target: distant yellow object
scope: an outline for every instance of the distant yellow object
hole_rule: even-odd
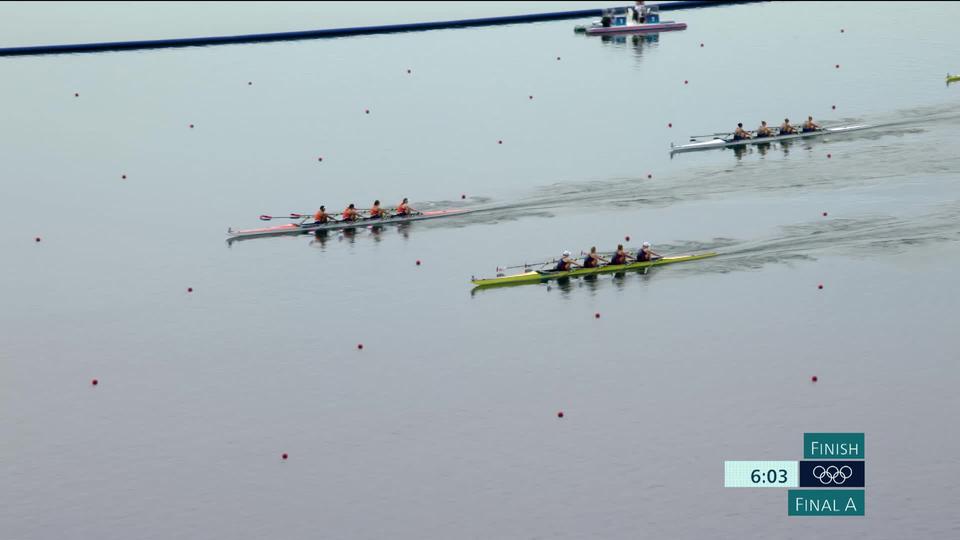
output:
[[[953,75],[947,74],[946,78],[946,82],[948,83],[960,81],[960,75]]]

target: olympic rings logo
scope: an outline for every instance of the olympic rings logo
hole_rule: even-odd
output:
[[[825,467],[818,465],[812,471],[813,476],[819,480],[824,485],[831,485],[829,484],[841,485],[854,474],[851,467],[845,465],[838,468],[832,465]]]

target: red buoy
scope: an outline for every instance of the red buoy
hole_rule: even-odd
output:
[[[461,199],[465,199],[466,197],[466,195],[465,194],[461,194]]]
[[[323,161],[323,157],[318,157],[318,162],[322,162]]]
[[[557,61],[561,60],[561,57],[559,56],[557,57],[556,58]]]
[[[370,114],[370,110],[369,109],[365,109],[365,112],[366,114]]]
[[[819,284],[818,287],[818,289],[822,290],[824,286],[822,285],[824,284]]]
[[[189,124],[189,128],[194,128],[194,124]]]
[[[846,32],[845,31],[842,27],[840,31],[842,33]]]
[[[357,345],[358,350],[362,350],[364,346],[363,345],[362,343],[361,343]]]
[[[531,96],[530,94],[529,99],[532,100],[533,98],[532,94]]]
[[[625,241],[629,242],[630,240],[630,236],[628,235],[629,236],[625,236]]]
[[[648,173],[647,177],[648,179],[652,179],[652,174],[650,174]]]
[[[595,314],[595,318],[599,319],[600,317],[600,313],[598,312],[596,313]]]
[[[688,84],[688,80],[684,80],[684,83],[685,85]]]
[[[836,69],[839,69],[840,67],[839,63],[838,65],[837,63],[835,66]]]
[[[193,288],[192,287],[188,287],[187,291],[188,293],[192,293],[193,292]]]
[[[824,212],[822,213],[823,217],[827,217],[828,215],[828,213],[826,212]]]
[[[817,382],[818,380],[818,376],[815,375],[811,377],[811,381],[813,382]]]
[[[98,379],[95,378],[91,380],[91,385],[93,386],[97,386],[98,384]]]
[[[559,411],[557,414],[558,419],[559,418],[563,418],[564,416],[564,415],[563,411]]]
[[[668,123],[668,128],[672,128],[672,123]]]
[[[122,179],[127,179],[127,175],[123,174],[122,177]]]
[[[79,97],[79,93],[75,93],[75,95],[74,93],[75,97]]]
[[[407,69],[407,73],[410,74],[412,73],[411,69]]]
[[[287,460],[288,459],[288,455],[287,453],[283,453],[281,456],[283,460]]]
[[[700,46],[701,48],[704,47],[704,43],[700,43]]]
[[[419,266],[421,265],[421,261],[420,260],[416,260],[416,265]]]
[[[41,241],[41,237],[35,237],[35,242],[39,242]]]
[[[498,140],[498,144],[502,144],[503,141],[502,140]]]
[[[832,109],[835,110],[836,110],[836,105],[832,105]]]
[[[826,157],[828,158],[828,159],[832,157],[832,156],[829,152]]]

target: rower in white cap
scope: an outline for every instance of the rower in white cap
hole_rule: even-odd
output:
[[[636,258],[637,262],[647,262],[662,258],[661,255],[657,254],[656,252],[652,251],[650,243],[645,241],[642,245],[642,248],[638,252]]]

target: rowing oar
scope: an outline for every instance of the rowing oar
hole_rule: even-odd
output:
[[[274,219],[299,219],[311,217],[312,216],[300,214],[292,213],[287,216],[280,216],[260,215],[259,218],[260,220],[267,221]]]
[[[734,132],[719,132],[717,133],[710,134],[704,135],[693,135],[689,137],[691,138],[699,138],[717,136],[728,135]]]
[[[548,264],[557,262],[557,258],[553,260],[548,261],[541,263],[528,263],[521,265],[510,266],[504,267],[497,267],[497,271],[503,270],[520,268],[524,268],[524,269],[536,266],[542,267]]]

